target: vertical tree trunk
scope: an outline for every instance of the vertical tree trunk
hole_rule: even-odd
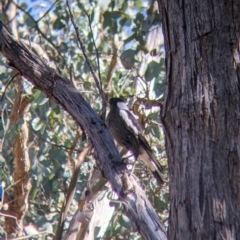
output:
[[[240,2],[231,0],[187,0],[183,1],[169,0],[159,0],[159,7],[162,12],[166,54],[167,77],[168,83],[162,114],[162,119],[165,129],[167,153],[169,162],[170,192],[170,216],[168,234],[169,240],[176,239],[240,239],[240,170],[239,85],[240,76],[239,72]]]

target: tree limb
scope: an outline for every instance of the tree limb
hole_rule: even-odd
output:
[[[100,69],[99,62],[98,60],[99,72],[99,77],[97,76],[89,59],[86,53],[84,44],[83,43],[79,33],[79,30],[75,22],[73,14],[70,6],[68,0],[66,0],[66,2],[70,15],[71,21],[74,27],[77,37],[79,43],[84,57],[91,73],[98,89],[100,95],[102,99],[102,117],[104,121],[105,119],[107,103],[105,97],[105,95],[103,91],[103,87],[100,75]],[[98,52],[94,41],[95,51],[96,49],[97,58],[99,57],[98,54]],[[90,28],[92,32],[92,29],[90,24],[90,20],[88,14],[85,12],[89,20],[89,21]]]
[[[131,174],[126,172],[126,166],[122,161],[119,153],[116,148],[113,140],[104,122],[94,111],[81,95],[74,87],[70,81],[51,68],[47,66],[46,62],[28,49],[22,44],[14,39],[12,35],[6,29],[0,21],[0,51],[8,60],[10,66],[15,68],[29,81],[38,89],[45,93],[48,97],[52,99],[65,109],[73,118],[78,124],[82,126],[88,135],[92,142],[94,147],[96,160],[102,171],[104,176],[108,179],[111,184],[112,188],[117,194],[120,200],[125,204],[128,216],[144,239],[159,240],[167,239],[164,227],[160,222],[159,218],[146,196],[137,183],[135,177]]]

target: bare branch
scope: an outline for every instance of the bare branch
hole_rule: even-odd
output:
[[[50,38],[48,38],[44,32],[39,28],[38,23],[32,16],[31,14],[30,14],[24,9],[18,5],[16,5],[17,8],[26,14],[27,14],[34,24],[35,28],[39,34],[41,34],[42,37],[57,51],[58,55],[61,55],[61,51],[60,53],[58,46],[53,43]]]
[[[41,44],[39,44],[32,42],[28,41],[30,40],[21,39],[19,40],[28,46],[31,47],[33,51],[39,55],[44,58],[45,58],[49,63],[50,59],[46,52],[40,45]]]
[[[110,93],[112,89],[111,90],[112,80],[112,76],[115,68],[117,64],[117,60],[118,56],[117,57],[118,50],[115,44],[115,43],[112,44],[113,50],[112,57],[109,65],[106,79],[107,85],[107,91],[108,95]]]
[[[75,30],[79,44],[83,54],[88,66],[91,73],[93,77],[102,99],[102,116],[103,120],[105,120],[106,110],[107,103],[105,97],[102,86],[101,78],[98,78],[87,55],[85,49],[85,47],[81,39],[79,32],[79,30],[75,22],[74,17],[69,4],[68,0],[66,0],[66,3],[69,10],[71,20]],[[97,58],[98,57],[98,53],[96,49]],[[99,70],[99,77],[100,75],[100,68]]]
[[[74,170],[76,165],[74,158],[73,157],[74,148],[75,149],[78,142],[81,136],[79,129],[77,129],[74,139],[70,148],[68,152],[68,159],[71,164],[73,168]]]
[[[92,37],[92,39],[96,53],[97,57],[98,74],[98,75],[101,87],[102,89],[103,83],[102,85],[101,74],[100,67],[99,58],[99,54],[96,44],[96,42],[95,42],[92,28],[91,23],[90,16],[87,12],[82,4],[80,2],[81,7],[83,10],[88,19],[90,29]]]
[[[20,74],[18,71],[8,82],[1,97],[0,100],[0,104],[2,104],[6,93],[6,91],[9,86],[14,79],[14,78]]]
[[[56,3],[60,1],[58,0],[56,0],[44,14],[36,21],[37,23],[45,17],[52,9],[56,4]]]

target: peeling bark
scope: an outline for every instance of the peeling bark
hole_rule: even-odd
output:
[[[7,235],[14,233],[18,236],[22,236],[23,232],[23,221],[26,213],[28,209],[28,198],[31,188],[31,181],[29,177],[30,163],[28,152],[27,142],[28,138],[28,130],[27,123],[23,123],[20,131],[13,146],[14,164],[13,180],[15,184],[13,186],[14,199],[10,202],[8,211],[7,212],[8,215],[16,217],[16,219],[11,217],[6,217],[5,223],[6,231]]]
[[[184,1],[166,0],[158,0],[163,20],[163,26],[165,42],[167,75],[168,84],[162,114],[162,119],[165,131],[167,153],[169,164],[170,192],[170,219],[168,233],[169,239],[240,239],[240,159],[239,142],[240,138],[239,117],[239,84],[240,80],[239,69],[239,63],[235,56],[239,59],[240,11],[239,1],[213,1],[188,0]]]
[[[122,163],[121,158],[114,144],[114,142],[105,124],[102,120],[93,110],[80,94],[74,87],[72,83],[58,73],[53,69],[47,66],[47,63],[32,52],[22,44],[12,38],[13,37],[4,27],[0,22],[0,51],[9,60],[9,65],[16,69],[29,81],[38,89],[42,91],[50,98],[54,100],[61,106],[71,115],[78,125],[82,126],[90,138],[95,149],[96,160],[101,168],[104,175],[110,182],[113,189],[117,194],[119,198],[125,205],[129,216],[144,239],[159,240],[166,239],[165,230],[153,208],[147,198],[145,194],[140,188],[137,183],[134,176],[130,174],[125,174],[132,184],[132,189],[124,189],[122,181],[123,172],[126,172],[126,165]]]
[[[31,181],[29,177],[30,163],[27,144],[28,140],[28,128],[27,123],[23,121],[20,126],[19,125],[20,130],[17,136],[13,147],[14,163],[14,171],[12,176],[14,181],[13,188],[13,196],[8,196],[12,199],[9,202],[9,207],[5,214],[13,217],[6,217],[5,224],[5,229],[8,236],[12,235],[19,236],[23,236],[24,218],[26,213],[28,209],[28,198],[31,188]],[[13,105],[11,112],[10,119],[10,124],[15,124],[19,119],[23,118],[24,113],[28,111],[31,105],[29,97],[25,94],[23,97],[22,80],[21,76],[16,75],[16,70],[14,74],[16,77],[16,98]],[[16,16],[17,12],[17,0],[13,0],[15,1],[2,2],[3,6],[3,17],[4,21],[7,26],[11,26],[11,30],[15,35],[18,39],[18,37]],[[2,138],[2,143],[4,140]]]

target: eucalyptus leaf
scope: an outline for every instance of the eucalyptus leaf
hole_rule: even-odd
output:
[[[148,65],[145,75],[146,82],[147,81],[151,81],[159,75],[161,71],[161,64],[156,62],[157,61],[151,61]]]

